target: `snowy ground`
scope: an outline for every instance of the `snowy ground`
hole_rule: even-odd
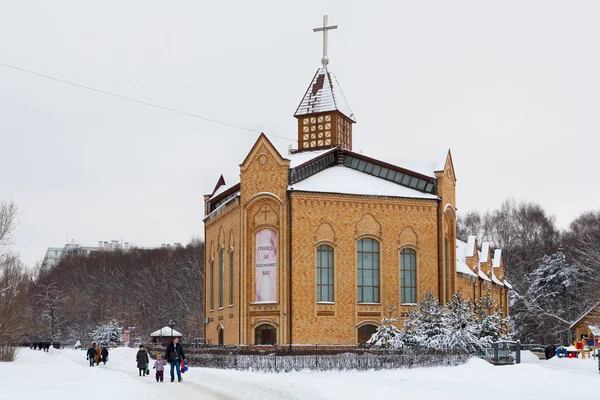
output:
[[[83,351],[51,349],[49,353],[25,349],[19,350],[18,359],[13,363],[0,363],[0,376],[3,383],[0,389],[0,399],[32,399],[55,400],[99,398],[108,399],[178,399],[353,399],[393,397],[431,399],[469,399],[504,400],[508,398],[529,399],[599,399],[600,377],[596,360],[554,359],[547,361],[538,361],[530,354],[524,354],[522,365],[495,367],[480,359],[473,359],[464,365],[456,367],[425,368],[406,370],[327,372],[260,373],[210,369],[191,368],[184,375],[184,383],[170,383],[167,370],[165,377],[167,381],[161,384],[156,382],[153,375],[139,378],[135,363],[136,350],[123,348],[112,349],[107,365],[89,368]]]

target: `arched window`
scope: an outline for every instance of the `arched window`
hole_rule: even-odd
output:
[[[209,298],[211,312],[214,308],[214,261],[211,256],[210,267],[210,271],[209,284],[210,290],[209,289],[210,300]]]
[[[334,255],[333,248],[328,245],[322,245],[317,248],[317,302],[334,302]]]
[[[365,238],[358,241],[357,258],[358,268],[358,303],[379,303],[379,266],[380,262],[379,247],[379,242],[370,238]]]
[[[234,302],[234,251],[231,251],[229,257],[229,305],[233,306]]]
[[[417,303],[417,287],[416,264],[416,251],[409,248],[403,248],[400,253],[401,284],[401,303],[405,304],[410,303]]]
[[[223,308],[224,306],[224,249],[221,249],[219,255],[219,308]]]
[[[224,328],[221,326],[219,326],[218,331],[218,345],[224,345]]]
[[[359,344],[365,344],[377,330],[377,326],[369,324],[361,326],[358,330],[358,340]]]
[[[276,328],[269,324],[263,324],[255,328],[255,344],[260,345],[268,345],[276,343]]]

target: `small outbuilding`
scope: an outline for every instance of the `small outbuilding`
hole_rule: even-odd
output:
[[[575,340],[580,340],[592,338],[596,338],[600,337],[600,301],[597,304],[585,313],[576,321],[570,326],[570,328],[574,336]]]
[[[152,343],[167,343],[172,341],[177,336],[181,341],[182,337],[182,334],[176,330],[168,326],[166,326],[154,332],[150,335],[152,339]]]

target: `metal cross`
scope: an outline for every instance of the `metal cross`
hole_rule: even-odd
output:
[[[318,28],[313,28],[313,32],[318,32],[322,31],[323,33],[323,56],[321,60],[322,62],[323,67],[326,67],[329,61],[327,54],[327,34],[328,30],[338,29],[338,25],[332,25],[328,26],[328,16],[324,14],[323,19],[323,26]]]

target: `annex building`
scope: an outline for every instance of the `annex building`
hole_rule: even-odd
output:
[[[395,304],[403,315],[430,289],[444,305],[458,289],[468,298],[477,298],[486,290],[492,291],[504,315],[508,315],[508,298],[500,250],[492,253],[485,242],[480,252],[473,237],[467,243],[456,240],[456,177],[450,152],[419,169],[387,163],[352,151],[352,128],[356,121],[324,54],[322,67],[317,70],[296,111],[298,149],[281,154],[262,133],[240,165],[239,182],[226,183],[221,175],[211,194],[205,195],[205,294],[206,336],[210,344],[350,344],[366,341],[380,324],[389,304]],[[323,32],[333,28],[324,23]]]

